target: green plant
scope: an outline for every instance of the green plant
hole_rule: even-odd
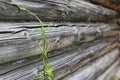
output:
[[[41,79],[40,78],[39,76],[36,80],[55,80],[54,79],[52,72],[52,68],[48,63],[47,49],[48,43],[46,37],[44,25],[43,23],[38,16],[29,10],[23,7],[16,4],[15,4],[20,10],[25,11],[29,13],[35,17],[38,21],[41,26],[41,38],[42,38],[38,45],[39,45],[39,49],[40,49],[42,53],[41,56],[43,64],[43,71],[42,71],[38,73],[39,75],[40,77],[41,75]]]

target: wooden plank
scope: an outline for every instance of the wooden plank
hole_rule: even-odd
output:
[[[80,22],[95,22],[99,21],[104,22],[108,22],[112,19],[115,18],[118,13],[109,9],[96,5],[95,5],[83,0],[76,0],[72,1],[66,0],[61,1],[55,0],[57,1],[51,0],[20,0],[1,0],[0,3],[0,20],[13,20],[17,21],[24,20],[30,21],[32,20],[36,20],[33,16],[28,13],[21,11],[13,4],[17,4],[23,6],[38,15],[38,17],[44,21],[63,21],[61,22],[65,21]],[[9,14],[10,13],[12,14]]]
[[[1,23],[0,26],[1,26],[0,33],[0,52],[1,50],[0,57],[0,64],[3,63],[7,62],[21,59],[37,55],[41,53],[38,47],[38,43],[41,39],[40,31],[41,29],[38,23],[34,23],[34,22],[32,23]],[[48,28],[46,28],[46,32],[48,41],[48,52],[50,51],[64,48],[77,43],[78,44],[85,43],[101,38],[116,36],[118,36],[120,32],[120,30],[118,26],[113,24],[85,24],[81,23],[71,24],[67,23],[63,25],[64,24],[57,23],[53,23],[56,24],[52,27]],[[47,26],[48,24],[49,23],[44,24]],[[35,32],[36,29],[34,28],[37,28],[37,31]],[[57,26],[59,27],[54,27]]]
[[[116,48],[118,43],[115,43],[111,45],[111,43],[109,46],[109,43],[107,44],[105,43],[109,41],[107,41],[102,43],[101,44],[101,40],[99,44],[95,44],[91,47],[89,47],[84,50],[80,47],[78,50],[72,51],[66,53],[62,53],[61,55],[51,58],[50,59],[50,65],[54,66],[54,71],[55,69],[54,76],[56,76],[56,80],[61,78],[66,75],[67,75],[70,73],[74,71],[79,68],[88,63],[96,58],[97,58],[105,54],[106,54],[113,49]],[[39,62],[33,62],[33,63],[22,66],[16,68],[12,68],[12,70],[10,70],[10,67],[15,67],[15,65],[11,66],[5,68],[5,67],[4,65],[0,72],[4,74],[1,74],[0,79],[11,80],[17,79],[19,80],[19,79],[23,80],[25,79],[29,79],[31,80],[37,76],[37,71],[41,70],[42,68],[42,63],[38,61]],[[65,73],[63,74],[65,75],[61,74],[57,74],[60,72],[64,73],[63,72],[67,72],[67,74]],[[105,45],[108,45],[108,47],[105,48]],[[8,68],[9,71],[6,72],[7,68]],[[75,66],[71,68],[70,66]],[[78,61],[79,63],[79,64],[77,63]],[[116,55],[115,53],[114,55]],[[0,66],[2,67],[2,65]],[[7,64],[6,66],[8,66]],[[3,73],[4,71],[5,73]],[[70,71],[71,70],[73,71]]]
[[[81,68],[75,72],[69,75],[63,79],[61,80],[95,80],[97,76],[100,76],[98,75],[102,74],[102,72],[108,68],[111,64],[115,62],[117,57],[119,53],[120,52],[116,49],[112,51],[108,54],[103,57],[100,58],[95,61],[92,62],[82,68]]]

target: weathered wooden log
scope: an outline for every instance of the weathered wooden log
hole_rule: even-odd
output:
[[[120,3],[115,1],[116,0],[86,0],[88,1],[99,4],[106,7],[114,10],[120,13]]]
[[[71,73],[72,73],[77,70],[81,67],[93,60],[98,58],[103,55],[104,55],[112,49],[113,49],[113,46],[114,48],[116,44],[109,46],[103,50],[102,48],[102,51],[98,52],[98,53],[99,54],[95,55],[94,56],[90,54],[90,57],[82,60],[81,62],[81,60],[78,56],[78,59],[74,59],[76,60],[70,63],[71,64],[66,65],[66,67],[61,67],[56,73],[55,71],[55,75],[56,79],[59,79],[64,77],[70,74]],[[84,51],[83,54],[85,54]],[[97,53],[97,52],[95,52],[93,53]],[[89,51],[90,51],[90,50],[89,49]]]
[[[118,68],[118,69],[114,75],[112,76],[110,80],[119,80],[120,78],[120,68]]]
[[[39,49],[38,44],[41,39],[41,25],[37,22],[32,22],[36,20],[31,14],[19,10],[15,4],[22,6],[35,13],[41,20],[46,21],[50,21],[44,23],[45,31],[47,37],[48,43],[48,50],[47,48],[48,53],[49,63],[53,68],[53,74],[56,80],[102,80],[119,79],[119,75],[120,71],[115,74],[115,73],[119,68],[119,63],[118,59],[120,54],[120,28],[116,23],[120,24],[119,18],[120,16],[118,12],[120,12],[119,4],[120,0],[63,0],[9,0],[0,0],[0,57],[0,80],[34,80],[38,75],[39,71],[43,70],[43,65],[42,61],[40,57],[41,52]],[[89,23],[86,22],[108,22],[110,23]],[[87,23],[72,23],[74,22],[85,22]],[[12,21],[10,22],[1,22],[3,21]],[[26,21],[33,21],[31,22],[24,22]],[[54,20],[56,22],[50,22]],[[61,22],[63,23],[56,23]]]
[[[53,51],[48,54],[49,58],[53,58],[52,57],[61,55],[65,53],[71,54],[68,52],[73,52],[79,49],[81,51],[85,49],[93,46],[94,45],[103,43],[103,45],[102,44],[100,49],[99,47],[100,50],[102,47],[104,47],[110,44],[107,42],[112,42],[110,43],[114,42],[114,39],[110,40],[112,39],[108,39],[104,40],[97,40],[91,43],[83,44],[79,46],[77,45],[73,45],[63,49]],[[6,67],[10,67],[10,65],[11,64],[15,64],[15,63],[18,65],[14,65],[10,68],[11,71],[12,69],[11,68],[13,68],[14,69],[19,67],[22,66],[34,63],[38,61],[40,61],[39,57],[35,56],[37,57],[32,57],[20,60],[14,61],[16,62],[5,64],[4,69],[5,70],[2,69],[1,68],[2,67],[3,67],[4,64],[2,64],[0,68],[0,70],[2,70],[4,71],[0,71],[1,73],[0,74],[6,73],[4,72],[6,71],[10,71],[8,70],[10,69],[6,70],[5,69]],[[108,48],[109,50],[113,48],[117,47],[117,43],[115,43],[115,45],[110,48]],[[21,64],[19,66],[19,63],[23,63]],[[9,66],[5,66],[8,65],[9,65]]]
[[[102,74],[102,72],[108,68],[111,64],[115,62],[117,57],[118,57],[119,51],[116,49],[112,51],[108,54],[103,57],[102,56],[99,60],[98,58],[95,62],[90,63],[82,68],[81,68],[75,72],[63,79],[61,80],[95,80],[97,76],[100,76],[98,75]]]
[[[24,7],[38,15],[38,17],[44,21],[73,21],[73,22],[77,21],[81,22],[80,21],[84,22],[85,21],[89,22],[90,21],[95,22],[99,21],[103,22],[107,22],[116,17],[117,14],[118,16],[118,13],[109,9],[96,5],[90,3],[86,1],[79,0],[69,1],[63,0],[65,1],[43,0],[21,0],[23,1],[19,0],[0,0],[0,20],[26,20],[30,21],[32,20],[36,20],[33,16],[26,12],[22,11],[21,11],[14,5],[16,4],[20,5]]]
[[[7,62],[24,58],[40,54],[40,51],[38,47],[38,43],[41,39],[40,30],[41,30],[39,24],[37,23],[32,22],[30,23],[0,23],[1,28],[0,31],[0,63],[4,63]],[[50,51],[63,48],[74,44],[77,43],[77,44],[80,43],[80,44],[84,42],[89,42],[99,38],[109,37],[112,36],[116,36],[120,34],[120,31],[118,26],[117,25],[107,24],[77,24],[79,23],[73,24],[59,24],[61,23],[56,24],[54,23],[53,27],[49,28],[46,28],[46,32],[48,40],[48,51]],[[38,28],[37,31],[35,31],[36,29],[34,28]],[[45,25],[47,26],[48,24],[46,23]]]
[[[55,79],[59,79],[66,75],[69,75],[67,74],[71,73],[77,69],[88,63],[93,60],[99,57],[108,53],[112,50],[117,47],[118,43],[109,44],[111,43],[108,41],[99,41],[99,43],[93,43],[95,44],[91,46],[89,45],[91,47],[86,48],[86,45],[82,46],[78,49],[73,51],[62,53],[62,54],[55,57],[50,58],[50,65],[54,66],[54,76],[57,78]],[[42,62],[38,62],[41,60],[37,59],[33,59],[33,60],[24,61],[18,62],[19,63],[14,63],[6,65],[1,65],[0,68],[0,75],[1,73],[0,79],[11,80],[19,79],[22,80],[28,79],[31,80],[37,76],[37,71],[41,70],[42,68]],[[115,55],[116,55],[115,51],[114,54]],[[111,60],[113,60],[112,57]],[[30,61],[32,62],[30,63],[29,61]],[[85,50],[82,49],[84,48]],[[59,73],[60,72],[62,73]]]
[[[116,73],[120,66],[119,62],[120,64],[120,61],[118,60],[110,66],[103,74],[99,76],[96,80],[111,80],[112,76]]]

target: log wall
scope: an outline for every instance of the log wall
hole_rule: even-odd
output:
[[[45,32],[47,37],[48,43],[48,48],[47,48],[49,60],[49,64],[54,67],[53,69],[53,73],[55,80],[115,80],[113,79],[120,80],[119,70],[120,64],[119,65],[120,45],[120,9],[119,4],[120,6],[120,0],[60,0],[4,0],[0,0],[0,80],[35,80],[36,77],[38,77],[38,72],[43,70],[42,62],[40,57],[41,53],[39,49],[38,44],[41,39],[41,26],[33,16],[27,12],[21,11],[18,8],[15,4],[22,6],[33,12],[44,22]]]

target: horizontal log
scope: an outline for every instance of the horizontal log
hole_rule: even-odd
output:
[[[90,62],[90,61],[94,61],[92,60],[96,59],[101,56],[104,55],[112,49],[116,47],[114,46],[118,45],[116,43],[107,47],[103,50],[99,52],[98,53],[98,54],[94,56],[90,54],[90,57],[86,58],[87,59],[82,59],[82,62],[81,60],[78,56],[77,60],[76,58],[75,61],[74,61],[69,64],[65,66],[67,67],[61,67],[56,73],[55,71],[55,75],[56,79],[59,79],[64,77],[77,70],[81,67]],[[92,54],[96,53],[98,52],[95,52]],[[87,52],[83,53],[85,52],[82,53],[84,54]],[[95,49],[95,48],[94,47],[94,49]],[[89,49],[89,51],[90,51],[90,50]]]
[[[88,1],[99,4],[106,7],[114,10],[120,13],[120,3],[115,0],[86,0]]]
[[[116,73],[120,65],[119,63],[120,61],[118,60],[110,66],[103,74],[99,76],[96,80],[111,80],[112,76]]]
[[[0,31],[0,52],[1,50],[0,57],[0,64],[3,63],[16,60],[25,58],[37,55],[41,53],[38,47],[38,43],[41,39],[41,35],[40,34],[41,29],[38,23],[30,22],[32,23],[0,23],[1,28]],[[109,24],[84,24],[80,23],[72,24],[67,23],[65,24],[58,23],[54,23],[52,27],[48,28],[46,28],[46,33],[48,41],[48,52],[51,51],[67,47],[68,46],[75,44],[75,43],[80,44],[84,42],[85,43],[95,40],[99,38],[101,38],[115,36],[119,35],[120,33],[119,27],[117,25]],[[45,26],[48,26],[48,23],[46,23]],[[37,31],[36,29],[37,27]]]
[[[102,49],[101,48],[106,46],[110,44],[107,42],[112,42],[110,43],[114,42],[114,39],[111,40],[107,39],[105,40],[97,40],[91,43],[83,44],[79,46],[77,45],[73,45],[62,49],[51,51],[53,52],[49,52],[48,57],[50,58],[58,56],[64,54],[69,53],[67,54],[71,54],[68,52],[73,52],[79,49],[80,51],[85,50],[85,49],[93,46],[99,44],[103,43],[104,44],[100,46],[102,47],[98,49]],[[39,56],[33,56],[35,57],[31,57],[23,59],[8,63],[4,64],[3,63],[0,67],[0,71],[1,73],[0,74],[2,74],[8,71],[10,71],[19,67],[34,63],[38,62],[39,60],[40,62]],[[115,43],[115,45],[111,48],[110,49],[117,47],[117,43]],[[14,65],[11,65],[12,64]],[[1,71],[2,70],[4,71]]]
[[[118,13],[109,9],[96,5],[90,3],[86,1],[80,0],[69,1],[63,0],[65,1],[61,1],[55,0],[57,1],[51,0],[21,0],[23,1],[19,0],[1,0],[0,3],[0,20],[20,20],[26,20],[30,21],[32,20],[36,20],[33,16],[26,12],[22,11],[21,11],[14,5],[17,4],[24,7],[33,12],[39,17],[40,17],[41,20],[46,21],[71,21],[76,22],[80,21],[84,22],[85,21],[90,22],[88,21],[95,22],[99,21],[103,22],[107,22],[113,19],[114,17],[115,19],[117,15],[119,15]],[[10,13],[12,14],[9,14]]]
[[[111,44],[107,41],[99,41],[99,43],[94,43],[94,45],[92,46],[90,46],[91,44],[90,45],[88,44],[82,46],[81,45],[79,49],[68,52],[62,53],[61,55],[51,58],[50,59],[50,65],[54,66],[54,73],[53,71],[55,78],[56,76],[56,80],[62,78],[62,77],[67,75],[72,72],[73,72],[77,69],[88,63],[93,60],[101,56],[106,54],[110,51],[117,47],[118,43],[115,43]],[[37,76],[37,72],[42,69],[42,61],[41,63],[39,59],[35,59],[31,60],[27,60],[29,61],[24,60],[22,61],[21,59],[21,62],[15,63],[10,64],[6,65],[5,64],[0,66],[0,70],[1,74],[0,79],[11,80],[17,79],[19,80],[19,79],[23,80],[25,79],[29,79],[31,80]],[[86,45],[88,45],[91,47],[87,47],[86,49]],[[115,53],[114,55],[116,55]],[[59,73],[60,72],[62,73]],[[16,74],[18,75],[15,75]]]
[[[71,74],[63,79],[61,80],[95,80],[97,76],[98,76],[103,73],[103,71],[107,69],[110,65],[116,61],[116,57],[118,56],[119,52],[119,51],[115,49],[115,50],[112,51],[108,54],[103,57],[100,58],[95,61],[90,63],[82,68],[81,68],[75,72]]]
[[[111,42],[111,43],[115,41],[112,39],[114,41],[112,41],[108,39],[105,40],[98,40],[91,43],[83,44],[79,46],[77,45],[73,45],[63,49],[57,50],[51,52],[50,51],[48,55],[50,58],[54,57],[54,55],[58,56],[59,55],[64,54],[62,53],[67,53],[71,51],[72,51],[72,52],[77,50],[78,49],[80,49],[80,51],[85,48],[92,47],[94,45],[103,43],[105,45],[101,45],[102,47],[101,48],[106,46],[110,44],[107,42]],[[27,61],[30,61],[30,60],[33,61],[34,61],[35,58],[35,61],[39,61],[37,60],[36,59],[37,55],[34,59],[34,57],[27,58]],[[24,62],[24,60],[20,60],[19,62],[19,59],[16,63],[18,62],[18,63],[22,61]],[[115,45],[114,47],[116,47]],[[80,47],[81,48],[79,48],[79,47]],[[57,54],[58,55],[56,55],[56,54]],[[39,60],[39,57],[38,58]],[[31,60],[31,59],[32,59],[33,60]],[[27,63],[28,63],[29,62],[27,62]],[[9,63],[8,64],[9,66]],[[12,64],[12,63],[11,62],[11,64]],[[7,64],[6,63],[6,65],[7,65]],[[5,66],[4,67],[5,69]],[[2,70],[2,69],[1,68],[1,70]]]

